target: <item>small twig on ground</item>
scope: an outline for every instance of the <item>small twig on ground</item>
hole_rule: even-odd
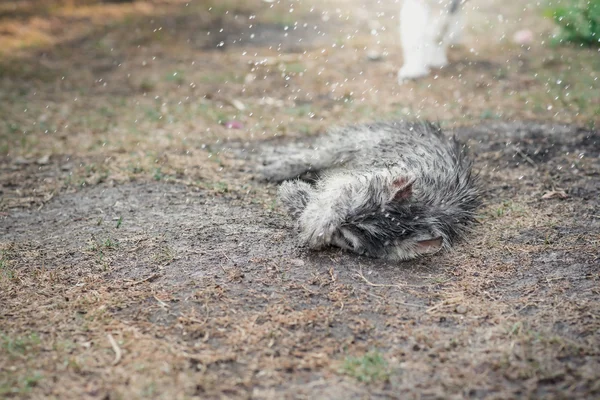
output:
[[[359,271],[357,271],[355,275],[359,277],[364,280],[366,284],[370,286],[377,287],[394,287],[399,289],[403,289],[408,285],[392,284],[384,284],[374,283],[368,280],[364,275],[362,271],[362,266]]]
[[[408,288],[413,289],[418,289],[429,288],[434,284],[418,285],[398,284],[382,284],[374,283],[370,281],[366,278],[362,272],[362,265],[359,270],[355,275],[363,279],[369,286],[378,287],[393,287],[404,290]],[[441,284],[446,283],[453,280],[450,278],[442,282],[436,283],[435,284]]]
[[[383,301],[386,299],[382,296],[377,295],[366,290],[361,290],[363,289],[359,290],[369,296],[371,296]]]
[[[112,365],[115,366],[121,361],[122,356],[122,352],[120,348],[115,340],[111,334],[108,334],[108,339],[115,353],[115,358]]]
[[[531,164],[534,168],[537,168],[537,165],[530,157],[517,147],[513,146],[513,147],[517,153],[518,154],[526,161]]]
[[[317,295],[320,293],[311,290],[304,285],[299,285],[302,289],[311,295]]]
[[[49,196],[45,196],[45,197],[42,201],[40,205],[37,209],[37,211],[40,211],[45,205],[48,202],[54,197],[55,193],[53,191]]]
[[[207,320],[202,321],[196,318],[192,317],[185,317],[183,316],[178,319],[182,322],[194,323],[202,325],[206,324]]]
[[[231,259],[231,258],[227,256],[227,255],[225,252],[221,251],[221,253],[228,261],[234,265],[235,268],[235,264]],[[223,272],[227,275],[231,274],[230,273],[222,264],[219,264],[219,266]]]
[[[451,306],[456,304],[463,300],[465,298],[462,296],[458,296],[460,297],[456,297],[444,300],[431,307],[426,310],[426,313],[429,313],[445,306]]]
[[[224,265],[219,264],[220,269],[226,274],[228,274],[228,271],[222,266]]]
[[[335,283],[336,281],[336,277],[335,272],[333,268],[334,267],[330,267],[328,271],[331,278],[331,283]]]
[[[159,304],[160,305],[165,308],[169,308],[169,305],[164,302],[161,300],[155,295],[153,296],[154,298]]]
[[[498,299],[499,298],[495,297],[487,291],[483,291],[481,292],[491,300],[494,301],[498,301]]]
[[[383,284],[373,283],[367,279],[364,275],[362,271],[362,266],[361,266],[359,271],[357,271],[355,275],[359,277],[365,281],[369,286],[378,287],[395,287],[399,289],[403,289],[400,285],[396,284]]]
[[[206,362],[206,358],[200,355],[196,354],[192,354],[184,351],[180,351],[178,354],[182,357],[191,360],[195,361],[199,363],[198,365],[202,365],[203,368],[206,368],[205,364]]]
[[[159,274],[161,273],[154,273],[148,277],[138,281],[127,282],[128,284],[128,286],[133,286],[149,281],[153,280],[161,275]]]
[[[232,262],[231,258],[228,257],[227,254],[221,251],[222,255],[229,261],[233,263],[233,260]]]
[[[265,57],[257,61],[255,60],[249,61],[250,64],[255,65],[261,65],[270,66],[279,64],[283,63],[296,62],[300,59],[296,54],[291,54],[287,55],[272,57]]]
[[[374,287],[392,287],[400,289],[404,289],[405,288],[401,285],[395,284],[380,284],[374,283],[370,281],[366,278],[362,272],[362,266],[361,266],[359,271],[357,271],[355,275],[359,277],[364,280],[367,285]],[[404,302],[399,302],[399,305],[400,304],[413,307],[421,308],[422,306],[417,304],[413,304]]]

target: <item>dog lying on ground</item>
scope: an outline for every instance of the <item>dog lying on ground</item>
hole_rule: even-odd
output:
[[[298,224],[302,244],[314,249],[330,246],[335,246],[372,257],[394,260],[407,260],[447,248],[466,235],[475,219],[475,212],[480,203],[479,191],[463,146],[453,138],[448,138],[442,134],[440,127],[432,123],[399,121],[395,122],[357,125],[333,130],[309,149],[291,145],[274,159],[266,161],[261,174],[266,181],[283,182],[279,188],[279,198],[290,215]],[[308,172],[318,175],[314,185],[298,179]]]

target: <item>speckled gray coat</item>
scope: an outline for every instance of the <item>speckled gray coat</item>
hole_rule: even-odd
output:
[[[289,213],[298,223],[302,243],[314,249],[332,245],[370,256],[395,260],[406,260],[447,248],[465,236],[475,219],[475,212],[480,203],[479,193],[464,146],[454,139],[445,137],[438,126],[432,123],[395,121],[365,124],[333,129],[310,148],[291,147],[276,159],[267,163],[262,171],[263,178],[270,181],[283,182],[279,189],[279,198]],[[313,186],[297,178],[310,171],[319,176]]]

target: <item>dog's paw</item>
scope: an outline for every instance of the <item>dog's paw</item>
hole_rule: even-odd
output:
[[[442,68],[448,65],[448,61],[447,57],[446,52],[443,48],[437,48],[432,51],[430,55],[430,59],[428,63],[429,66],[433,68]]]
[[[430,71],[428,67],[424,66],[417,66],[405,65],[399,70],[398,75],[398,84],[402,84],[409,80],[420,78],[429,75]]]
[[[298,219],[306,207],[310,200],[313,190],[313,189],[308,183],[297,180],[292,181],[286,181],[281,184],[278,190],[278,198],[286,209],[289,215],[291,215],[294,219]]]

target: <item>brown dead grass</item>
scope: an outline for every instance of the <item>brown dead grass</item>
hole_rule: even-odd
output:
[[[120,246],[101,238],[92,239],[75,267],[70,264],[72,255],[62,248],[44,248],[39,242],[15,243],[1,240],[0,259],[0,396],[19,398],[182,398],[383,397],[590,398],[598,395],[600,310],[597,269],[568,274],[538,260],[554,253],[581,265],[597,262],[598,232],[557,234],[555,226],[571,226],[578,203],[554,201],[540,203],[538,193],[517,179],[523,170],[502,171],[492,153],[479,160],[490,185],[515,185],[509,201],[491,198],[482,213],[484,228],[466,247],[416,271],[409,279],[382,278],[374,268],[348,270],[333,257],[308,276],[297,277],[298,260],[278,264],[268,259],[254,259],[252,275],[223,255],[219,273],[186,285],[166,285],[161,279],[167,264],[189,255],[143,233],[122,239]],[[254,143],[275,136],[302,137],[334,124],[392,117],[438,118],[446,127],[467,126],[483,120],[535,119],[595,126],[600,112],[598,53],[594,49],[552,48],[536,40],[529,50],[495,38],[524,26],[546,36],[551,27],[530,7],[501,6],[507,22],[474,25],[463,44],[451,52],[452,65],[435,76],[399,87],[394,78],[400,59],[393,34],[395,19],[382,18],[386,31],[371,37],[369,22],[378,10],[393,15],[395,5],[386,4],[366,10],[363,4],[342,2],[296,5],[291,19],[288,1],[271,7],[260,1],[214,3],[167,0],[127,4],[73,3],[5,2],[0,10],[0,151],[1,217],[32,207],[41,209],[53,199],[99,185],[113,186],[130,182],[183,183],[216,196],[253,194],[253,200],[266,208],[272,203],[272,191],[249,181],[248,165],[219,149],[224,142]],[[381,352],[388,364],[386,378],[368,385],[342,372],[347,355],[361,356],[374,348]],[[327,32],[325,36],[305,32],[302,44],[267,35],[270,29],[292,25],[296,19]],[[112,279],[106,273],[132,266],[123,260],[133,256],[151,272],[132,280]],[[267,36],[256,44],[235,44],[250,23],[263,28]],[[481,8],[470,12],[483,20],[495,16],[494,3],[481,1]],[[368,49],[389,53],[379,64],[365,60]],[[523,243],[507,240],[534,231],[536,239]],[[225,129],[224,121],[240,121],[245,129]],[[322,23],[323,10],[330,11],[328,24]],[[40,261],[54,260],[51,268]]]

